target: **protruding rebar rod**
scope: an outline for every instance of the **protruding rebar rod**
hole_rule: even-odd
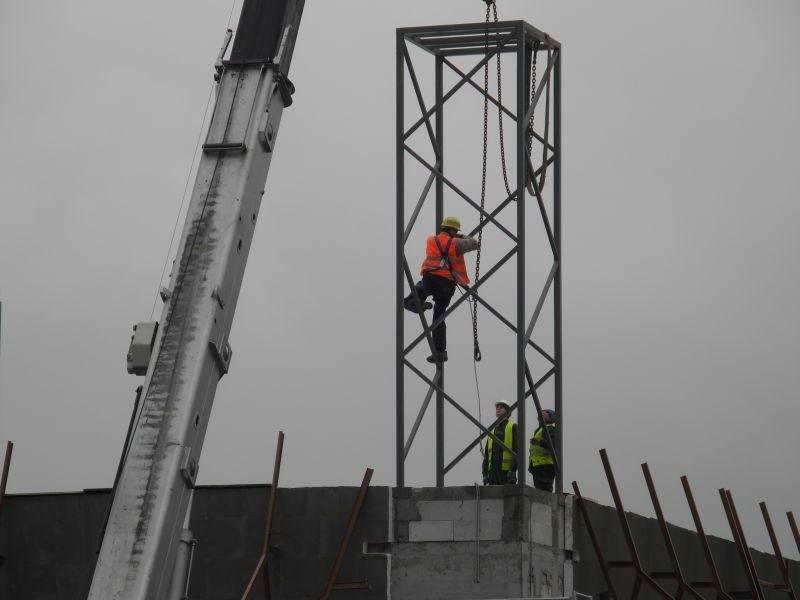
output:
[[[668,600],[673,600],[671,595],[645,572],[642,566],[633,537],[615,480],[607,454],[606,449],[600,449],[600,454],[604,468],[626,542],[637,577],[637,581],[643,580],[660,596]],[[631,600],[635,600],[638,596],[638,592],[641,584],[639,583],[634,585],[634,593],[632,593]]]
[[[731,596],[726,593],[722,585],[721,579],[714,560],[695,501],[687,478],[684,474],[681,479],[684,490],[701,544],[717,595],[720,600],[732,600]]]
[[[764,600],[763,591],[758,581],[756,573],[752,564],[752,560],[737,517],[733,505],[732,497],[727,489],[721,488],[719,492],[734,539],[737,549],[739,553],[753,598],[757,600]]]
[[[336,579],[345,555],[352,533],[354,529],[367,493],[373,472],[373,469],[367,468],[348,521],[344,535],[340,545],[339,550],[327,581],[325,590],[318,599],[321,600],[329,600],[332,594],[335,589],[363,589],[366,584],[358,583],[353,583],[337,584]]]
[[[725,492],[728,499],[734,520],[738,529],[743,548],[754,578],[756,582],[761,599],[765,599],[764,591],[753,560],[749,545],[748,545],[741,522],[739,518],[737,509],[733,500],[731,491],[727,488]]]
[[[789,511],[787,515],[793,535],[795,541],[799,552],[800,550],[800,531],[794,517],[793,512]]]
[[[11,458],[13,450],[13,443],[9,440],[6,445],[2,474],[0,477],[0,506],[1,508],[4,498],[9,474]]]
[[[667,551],[672,565],[674,576],[679,587],[677,595],[677,599],[681,597],[684,590],[686,592],[697,600],[704,600],[703,596],[693,589],[686,580],[682,572],[674,545],[671,539],[669,531],[650,471],[647,463],[642,463],[641,467],[643,472],[660,527]]]
[[[590,539],[605,579],[608,593],[610,598],[616,599],[617,597],[610,574],[609,566],[604,556],[597,536],[585,505],[585,502],[580,492],[577,482],[573,480],[572,485],[577,501],[578,506],[587,528]]]
[[[265,530],[264,534],[261,554],[253,573],[243,594],[242,600],[247,600],[252,592],[259,573],[263,575],[264,592],[265,600],[269,600],[271,596],[269,581],[269,571],[267,563],[270,537],[273,532],[272,526],[275,508],[279,477],[282,458],[282,453],[284,438],[284,434],[281,430],[279,433],[270,492],[268,500],[265,523]]]
[[[762,501],[759,505],[764,519],[765,523],[773,548],[776,560],[783,579],[784,590],[792,600],[796,599],[794,589],[791,580],[787,563],[782,554],[781,549],[770,518],[766,503]]]

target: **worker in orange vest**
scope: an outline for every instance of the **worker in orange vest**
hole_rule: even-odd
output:
[[[440,234],[427,237],[426,256],[419,271],[423,278],[414,285],[422,305],[417,304],[413,291],[404,300],[404,307],[411,312],[422,312],[432,306],[426,301],[429,296],[434,297],[433,318],[434,322],[445,313],[454,293],[456,285],[468,286],[470,282],[467,272],[464,254],[477,249],[479,244],[476,239],[460,233],[461,223],[457,217],[450,216],[443,219]],[[435,352],[427,358],[427,362],[445,362],[448,358],[446,348],[446,326],[443,320],[432,331]]]

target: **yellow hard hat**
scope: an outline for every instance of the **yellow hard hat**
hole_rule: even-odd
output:
[[[441,228],[447,227],[452,228],[457,230],[461,230],[461,224],[459,218],[453,216],[449,216],[444,218],[441,224]]]

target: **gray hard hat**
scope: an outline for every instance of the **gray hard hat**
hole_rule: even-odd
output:
[[[554,410],[550,409],[543,409],[542,413],[543,412],[547,414],[551,422],[555,422],[556,418],[556,414]]]

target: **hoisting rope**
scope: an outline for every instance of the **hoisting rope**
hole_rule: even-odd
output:
[[[169,245],[166,254],[164,263],[159,281],[158,289],[155,296],[149,320],[153,320],[161,288],[175,241],[180,220],[183,213],[187,197],[188,188],[191,176],[194,170],[202,137],[205,127],[206,120],[208,116],[210,104],[212,99],[216,84],[212,83],[209,92],[203,116],[200,124],[194,151],[187,174],[179,208],[175,220]]]

